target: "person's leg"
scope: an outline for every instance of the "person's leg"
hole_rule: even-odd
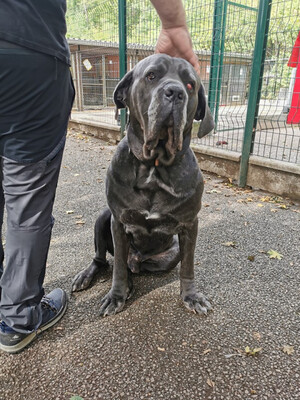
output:
[[[4,253],[2,239],[2,229],[4,210],[4,205],[5,205],[3,189],[2,184],[2,159],[0,159],[0,281],[3,273],[3,267]],[[1,284],[0,286],[0,300],[1,298]]]
[[[43,284],[47,257],[53,223],[52,211],[61,162],[63,150],[62,148],[51,160],[51,154],[41,161],[33,164],[21,164],[3,157],[3,185],[7,214],[7,226],[5,256],[6,264],[1,281],[2,293],[0,305],[1,319],[14,331],[27,334],[36,331],[42,323],[42,313],[41,300],[44,294]]]

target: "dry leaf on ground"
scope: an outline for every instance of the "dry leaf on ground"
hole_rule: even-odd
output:
[[[283,257],[283,255],[272,249],[271,249],[266,253],[268,254],[270,259],[277,259],[281,260]]]
[[[245,347],[245,352],[247,356],[257,356],[262,350],[262,348],[261,347],[257,348],[254,348],[252,349],[248,346]]]
[[[236,248],[237,247],[237,243],[233,241],[228,241],[230,242],[221,243],[223,246]]]
[[[85,224],[85,221],[81,220],[80,220],[76,221],[77,226],[78,225],[81,225]]]
[[[213,381],[209,378],[208,378],[206,382],[209,386],[213,388],[215,386],[215,382]]]
[[[293,346],[285,345],[282,350],[283,350],[283,352],[289,355],[293,354],[294,353],[294,349]]]

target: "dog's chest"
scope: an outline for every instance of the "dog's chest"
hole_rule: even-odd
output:
[[[185,195],[181,189],[170,177],[167,171],[163,168],[159,168],[155,167],[147,168],[145,165],[141,164],[137,171],[135,185],[135,189],[138,191],[147,191],[149,196],[155,197],[155,195],[159,195],[165,197],[173,198],[184,197]]]
[[[183,227],[188,225],[194,221],[200,208],[203,183],[200,171],[192,152],[188,151],[180,161],[167,168],[162,166],[150,166],[140,162],[128,151],[128,147],[123,147],[116,154],[108,171],[107,184],[107,199],[109,207],[115,217],[124,225],[126,232],[131,233],[134,237],[147,238],[157,235],[173,235],[179,233]]]
[[[156,233],[158,234],[171,235],[178,233],[184,224],[195,217],[190,215],[191,208],[186,208],[184,205],[189,197],[195,194],[195,188],[190,187],[190,190],[184,190],[173,182],[166,170],[153,167],[149,169],[142,164],[137,170],[136,179],[134,186],[135,192],[135,197],[132,201],[131,206],[122,210],[121,217],[121,222],[126,226],[126,231],[132,233],[134,236],[138,234],[152,235]]]

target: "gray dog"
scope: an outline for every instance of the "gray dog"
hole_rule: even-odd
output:
[[[126,300],[132,292],[132,284],[131,273],[137,273],[141,271],[164,271],[172,269],[181,261],[180,278],[181,296],[187,309],[199,313],[205,313],[211,309],[211,305],[202,294],[197,292],[194,281],[194,254],[198,229],[197,215],[200,209],[203,189],[203,179],[194,155],[189,146],[190,142],[193,119],[201,120],[198,136],[203,137],[215,127],[206,101],[204,89],[192,66],[185,60],[158,54],[144,59],[126,74],[115,89],[114,98],[117,108],[129,107],[130,117],[126,136],[118,146],[107,173],[106,190],[108,206],[101,214],[95,223],[95,244],[96,254],[90,266],[81,272],[74,278],[72,290],[77,291],[87,288],[96,274],[106,265],[106,251],[114,255],[114,262],[112,288],[101,301],[100,316],[112,315],[122,310]]]

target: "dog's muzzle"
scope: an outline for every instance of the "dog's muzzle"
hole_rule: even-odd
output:
[[[143,152],[144,158],[148,160],[155,159],[157,164],[171,165],[174,160],[177,151],[182,150],[183,133],[186,122],[188,97],[186,91],[182,85],[176,82],[169,82],[158,88],[152,98],[148,111],[148,128],[144,133],[144,141]]]

